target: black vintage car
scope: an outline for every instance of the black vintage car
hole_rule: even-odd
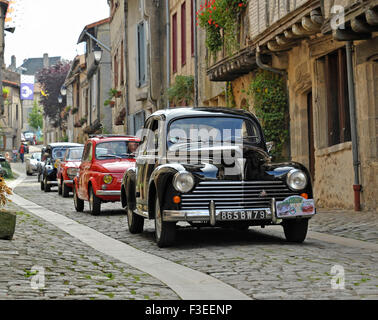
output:
[[[78,147],[82,146],[82,144],[62,142],[52,143],[46,146],[45,151],[42,157],[44,164],[42,167],[42,173],[40,178],[41,190],[47,192],[49,192],[52,186],[58,186],[57,175],[57,170],[58,164],[63,158],[67,148]]]
[[[315,210],[310,176],[307,169],[302,165],[294,162],[272,163],[260,124],[256,117],[248,111],[224,108],[175,108],[156,112],[147,118],[141,137],[141,142],[136,158],[136,167],[126,171],[123,178],[121,192],[122,205],[127,211],[129,229],[131,233],[142,233],[145,219],[155,219],[155,236],[158,247],[174,244],[177,222],[184,221],[196,226],[224,227],[245,230],[250,226],[282,225],[287,240],[293,242],[304,242],[307,232],[309,219],[315,214]]]

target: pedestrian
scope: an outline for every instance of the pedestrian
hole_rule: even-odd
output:
[[[24,163],[24,159],[25,147],[23,143],[21,143],[21,145],[19,149],[19,153],[20,157],[22,163]]]
[[[33,145],[36,145],[36,136],[34,133],[33,138]]]

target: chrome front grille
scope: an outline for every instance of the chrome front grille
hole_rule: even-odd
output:
[[[205,182],[201,182],[189,193],[182,195],[181,210],[189,210],[208,209],[211,200],[214,201],[216,209],[232,209],[263,208],[271,206],[271,199],[275,198],[277,202],[293,195],[298,195],[298,193],[291,191],[283,181],[217,181],[211,182],[207,181]]]

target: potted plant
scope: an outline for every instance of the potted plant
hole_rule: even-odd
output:
[[[71,109],[71,114],[76,114],[78,112],[78,108],[76,107],[75,107]]]
[[[115,103],[115,101],[108,99],[104,101],[104,106],[108,106],[109,104],[109,107],[114,107]]]
[[[115,97],[118,98],[122,96],[122,92],[116,89],[112,88],[111,88],[109,92],[109,98]]]
[[[84,117],[79,120],[81,125],[83,125],[85,122],[86,124],[87,118]]]
[[[14,234],[16,225],[16,214],[8,210],[2,209],[0,212],[0,239],[7,240],[11,240]],[[11,200],[7,197],[12,194],[12,189],[7,186],[3,177],[0,177],[0,207],[4,207],[6,203]]]
[[[6,99],[7,98],[9,93],[9,89],[7,88],[3,88],[3,93],[2,94],[4,99]]]

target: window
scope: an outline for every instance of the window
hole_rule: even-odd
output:
[[[119,70],[118,65],[118,50],[117,50],[114,56],[114,72],[113,70],[114,74],[114,87],[117,88],[118,86],[118,68]]]
[[[120,71],[121,75],[121,79],[120,80],[122,86],[124,83],[124,49],[123,40],[121,43],[121,69]]]
[[[137,84],[139,87],[145,84],[146,82],[146,53],[145,32],[145,22],[142,22],[138,24],[137,29],[137,51],[138,49],[137,56],[137,69],[138,75],[137,80]]]
[[[177,72],[177,14],[175,13],[172,17],[172,72],[175,73]]]
[[[326,100],[328,124],[328,146],[330,146],[352,140],[351,139],[349,110],[348,89],[347,73],[346,52],[344,47],[321,58],[324,62],[324,69],[326,92]]]
[[[185,65],[186,63],[186,2],[184,2],[181,6],[181,59],[182,65]]]
[[[90,143],[88,143],[85,148],[83,155],[82,161],[84,162],[85,161],[91,161],[92,159],[92,144]]]

